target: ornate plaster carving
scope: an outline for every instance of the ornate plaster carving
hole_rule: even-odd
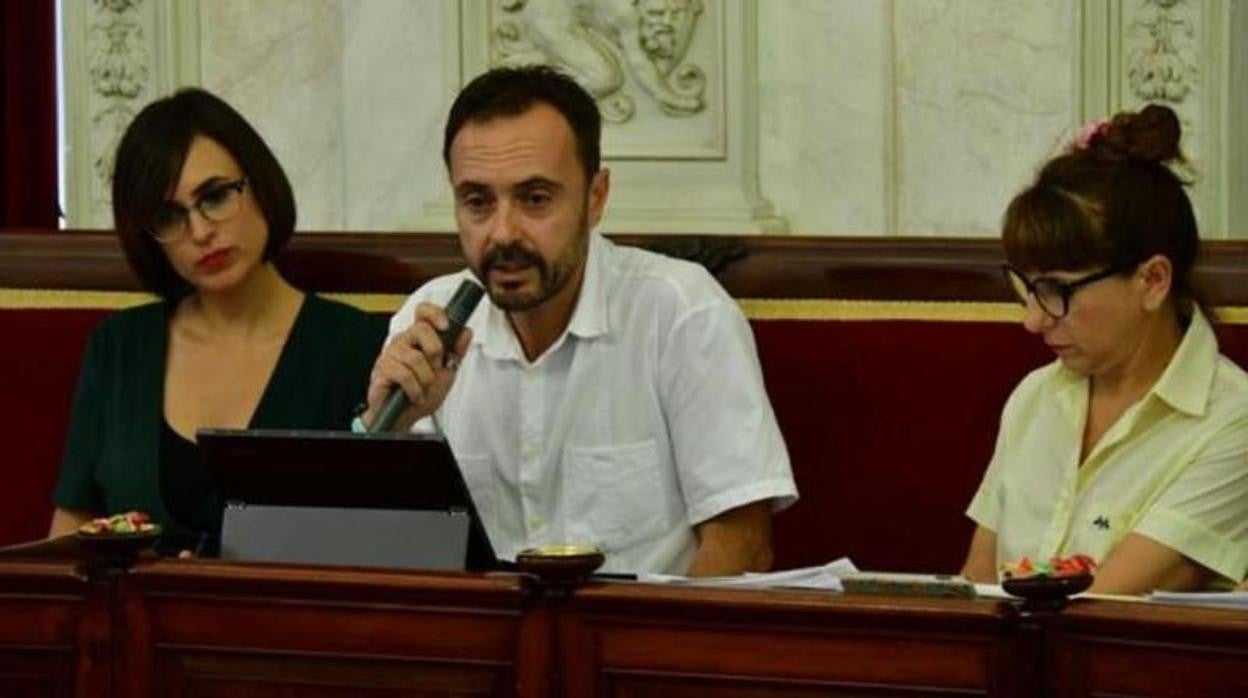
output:
[[[685,60],[704,9],[703,0],[498,0],[498,18],[491,40],[493,65],[513,65],[539,62],[557,64],[569,72],[598,99],[604,118],[613,123],[625,123],[636,115],[636,97],[628,91],[628,76],[669,116],[679,117],[697,114],[706,108],[707,77],[703,68]]]
[[[1133,94],[1143,101],[1181,103],[1189,96],[1198,80],[1198,69],[1192,55],[1195,48],[1196,34],[1193,20],[1184,13],[1191,10],[1187,0],[1145,0],[1145,6],[1152,6],[1145,14],[1131,23],[1130,32],[1133,36],[1144,39],[1142,43],[1130,53],[1127,76]]]
[[[758,0],[447,0],[455,3],[460,61],[450,82],[455,88],[491,67],[529,63],[555,64],[574,76],[596,97],[608,123],[602,134],[602,153],[612,172],[612,204],[603,225],[605,230],[699,233],[709,230],[738,233],[783,232],[788,228],[760,191],[758,160]],[[425,203],[424,217],[437,226],[451,225],[453,201],[443,196]],[[732,255],[716,253],[705,255],[716,268]]]
[[[148,79],[147,56],[144,46],[143,28],[138,22],[126,19],[120,19],[92,26],[90,43],[92,47],[89,68],[92,86],[97,94],[110,98],[135,99],[141,92]]]
[[[136,106],[149,89],[151,56],[142,15],[144,0],[95,0],[88,24],[87,43],[88,74],[90,87],[91,165],[95,179],[93,200],[96,206],[107,207],[114,153],[122,133],[135,114]]]

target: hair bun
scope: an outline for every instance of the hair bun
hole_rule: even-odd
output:
[[[1124,157],[1146,162],[1164,163],[1183,159],[1179,146],[1182,128],[1177,116],[1171,108],[1151,103],[1138,113],[1124,112],[1117,114],[1110,123],[1103,136],[1104,144]]]

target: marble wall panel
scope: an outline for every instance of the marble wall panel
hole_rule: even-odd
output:
[[[403,0],[371,0],[343,3],[344,26],[343,93],[345,208],[346,227],[355,230],[390,230],[429,226],[421,217],[424,202],[434,199],[446,188],[445,172],[440,156],[443,120],[454,95],[443,74],[456,68],[458,45],[454,22],[444,3]]]
[[[294,185],[301,229],[338,229],[344,226],[343,42],[341,4],[338,0],[305,0],[277,2],[270,0],[218,0],[199,4],[202,86],[222,96],[247,117],[271,146]]]
[[[789,222],[791,231],[800,234],[879,234],[887,228],[891,133],[889,19],[890,2],[861,2],[857,0],[790,0],[762,3],[759,12],[760,177],[764,195]]]
[[[1226,7],[1227,22],[1209,20],[1200,41],[1226,35],[1219,47],[1201,46],[1201,90],[1225,84],[1223,101],[1200,95],[1200,127],[1208,131],[1222,160],[1225,223],[1211,236],[1248,236],[1248,198],[1234,195],[1248,187],[1248,41],[1248,11],[1240,0],[1124,0],[1104,5],[1097,0],[763,0],[757,4],[757,62],[758,178],[762,196],[795,234],[995,235],[1005,203],[1076,130],[1083,114],[1100,114],[1125,98],[1130,17],[1114,15],[1116,6],[1210,14],[1209,7]],[[403,230],[448,228],[451,224],[440,152],[442,123],[466,61],[462,12],[479,6],[457,0],[153,0],[166,14],[176,11],[195,20],[172,22],[173,34],[148,31],[143,49],[158,57],[197,43],[198,80],[230,101],[256,125],[286,167],[297,192],[301,229]],[[687,218],[675,219],[666,206],[645,210],[646,202],[673,195],[672,178],[697,183],[703,175],[671,172],[664,161],[616,161],[615,213],[628,205],[646,230],[731,230],[741,199],[708,200]],[[70,97],[90,86],[82,19],[66,28]],[[67,177],[90,182],[89,163],[79,157]],[[71,225],[94,224],[89,215],[71,211]]]
[[[1079,115],[1078,90],[1079,41],[1077,4],[1072,0],[907,0],[895,3],[897,143],[897,233],[905,235],[948,234],[995,235],[1001,214],[1010,198],[1073,131]]]
[[[1248,238],[1248,2],[1239,1],[1231,3],[1230,41],[1229,91],[1227,103],[1228,122],[1226,129],[1228,144],[1228,185],[1226,189],[1229,198],[1227,231],[1230,238]]]

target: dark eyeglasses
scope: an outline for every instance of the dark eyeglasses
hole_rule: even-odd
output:
[[[234,217],[241,209],[243,191],[248,180],[244,177],[234,181],[219,184],[203,190],[190,208],[200,213],[206,220],[217,223],[223,223]],[[164,202],[159,207],[148,230],[149,234],[160,243],[171,243],[189,234],[189,222],[190,210],[172,202]]]
[[[1026,304],[1028,297],[1034,298],[1041,309],[1048,315],[1056,319],[1062,319],[1069,311],[1070,299],[1077,290],[1092,283],[1120,274],[1133,268],[1133,264],[1112,266],[1106,269],[1072,281],[1061,281],[1050,277],[1042,276],[1030,279],[1020,270],[1008,263],[1001,266],[1007,281],[1018,297],[1021,303]]]

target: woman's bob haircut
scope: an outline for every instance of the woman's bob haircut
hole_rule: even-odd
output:
[[[144,288],[167,299],[176,299],[194,290],[172,267],[164,250],[149,232],[158,209],[173,195],[193,138],[198,136],[210,139],[228,151],[241,168],[269,229],[263,260],[270,261],[283,249],[293,232],[296,220],[296,209],[292,189],[284,171],[262,138],[236,110],[214,95],[202,89],[188,88],[147,105],[133,120],[121,138],[115,157],[112,182],[113,220],[128,262]]]

